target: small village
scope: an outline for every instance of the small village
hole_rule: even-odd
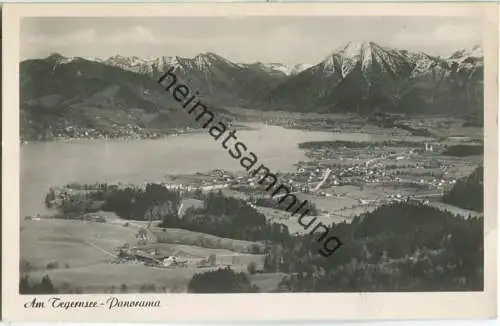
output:
[[[217,257],[213,253],[204,259],[186,259],[173,255],[163,254],[158,246],[156,237],[150,230],[152,222],[151,220],[146,226],[140,226],[135,236],[137,240],[137,243],[134,247],[127,243],[114,249],[115,259],[108,261],[113,264],[141,264],[148,267],[163,268],[184,268],[196,266],[198,268],[217,267]],[[233,263],[235,263],[237,259],[233,259]]]

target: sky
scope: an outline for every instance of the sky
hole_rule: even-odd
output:
[[[432,55],[448,56],[458,49],[469,48],[481,43],[481,27],[478,21],[463,17],[438,17],[434,16],[418,17],[348,17],[344,16],[328,17],[250,17],[157,17],[151,18],[111,17],[94,18],[84,17],[71,17],[23,18],[21,24],[21,59],[45,57],[52,53],[56,52],[68,57],[76,56],[105,58],[116,55],[147,57],[170,56],[193,57],[200,53],[213,52],[235,62],[241,63],[264,62],[277,62],[289,64],[305,63],[315,64],[322,60],[349,41],[372,41],[384,46],[415,51],[422,51]]]

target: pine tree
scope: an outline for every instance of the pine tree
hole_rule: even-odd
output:
[[[44,294],[51,294],[56,292],[54,287],[48,275],[47,275],[43,277],[41,283],[39,287],[39,293]]]

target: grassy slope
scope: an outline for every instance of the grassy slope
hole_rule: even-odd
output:
[[[105,261],[106,257],[112,257],[103,252],[85,243],[85,241],[92,243],[108,251],[111,251],[118,246],[128,242],[136,242],[135,237],[133,232],[126,228],[104,223],[98,223],[64,220],[42,220],[40,221],[23,221],[21,225],[21,258],[28,260],[35,268],[44,268],[49,262],[58,261],[59,265],[63,267],[66,262],[72,267],[79,266],[86,266]]]
[[[72,286],[82,288],[85,293],[101,293],[109,289],[113,285],[118,287],[122,284],[126,284],[130,292],[137,292],[142,284],[154,284],[158,289],[164,286],[173,291],[185,291],[186,284],[194,274],[205,270],[196,267],[196,263],[212,254],[216,255],[218,264],[234,264],[232,268],[238,271],[245,271],[248,265],[252,261],[256,263],[258,267],[263,265],[263,255],[240,254],[232,250],[207,248],[191,245],[193,241],[201,237],[212,240],[221,240],[221,247],[225,246],[241,250],[253,244],[250,242],[220,238],[213,236],[185,230],[169,229],[167,234],[174,236],[175,244],[169,243],[150,244],[142,249],[151,249],[158,248],[161,253],[178,256],[189,261],[188,268],[161,269],[131,264],[122,264],[118,265],[105,262],[112,257],[101,250],[85,243],[92,243],[104,250],[112,252],[114,248],[125,243],[133,245],[137,242],[134,235],[137,228],[133,227],[123,227],[121,223],[97,223],[63,220],[42,220],[38,221],[21,221],[21,258],[31,264],[36,269],[29,273],[32,279],[37,280],[48,274],[56,287],[66,282]],[[45,270],[47,264],[56,260],[59,264],[60,269]],[[65,268],[65,263],[69,263],[69,268]]]
[[[167,228],[165,233],[162,228],[151,228],[152,232],[156,235],[159,243],[178,243],[201,246],[202,247],[218,249],[225,249],[238,252],[249,252],[254,245],[258,245],[262,247],[262,244],[255,242],[225,238],[203,233],[180,229]]]

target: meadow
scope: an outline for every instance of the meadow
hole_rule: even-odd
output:
[[[165,229],[164,228],[152,227],[151,230],[156,236],[159,243],[175,243],[198,246],[203,248],[224,249],[236,252],[241,252],[245,253],[255,251],[262,251],[264,247],[262,243],[220,237],[208,234],[188,230],[171,228]]]
[[[137,229],[132,222],[128,227],[123,226],[125,221],[116,220],[111,223],[103,223],[83,221],[52,219],[21,221],[21,247],[22,273],[29,275],[30,279],[38,282],[47,274],[55,286],[60,289],[79,288],[85,293],[103,293],[111,290],[114,285],[115,290],[125,284],[128,292],[139,292],[140,288],[146,285],[153,285],[158,292],[185,292],[187,283],[194,274],[209,270],[208,268],[197,268],[197,263],[213,254],[216,258],[216,265],[231,265],[235,271],[246,271],[249,264],[253,261],[258,269],[262,269],[263,255],[244,254],[240,253],[251,248],[252,242],[228,239],[180,229],[168,229],[166,233],[156,227],[154,232],[158,234],[160,241],[166,241],[170,243],[154,243],[137,247],[146,250],[159,249],[160,253],[167,255],[174,255],[183,260],[188,260],[188,268],[166,268],[150,267],[135,263],[112,264],[114,249],[127,243],[131,246],[136,246],[135,233]],[[193,245],[201,239],[209,239],[216,248],[210,248]],[[222,247],[235,248],[241,252],[225,249]],[[269,280],[264,280],[263,283],[269,284]]]

